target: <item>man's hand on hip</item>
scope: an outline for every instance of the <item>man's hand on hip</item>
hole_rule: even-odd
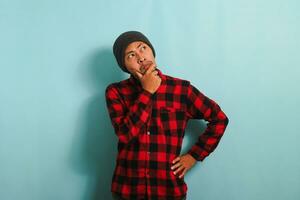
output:
[[[179,178],[182,178],[186,173],[189,170],[196,164],[197,160],[194,158],[189,154],[185,154],[180,156],[179,156],[174,159],[172,163],[173,164],[171,168],[173,170],[174,170],[173,174],[178,175],[179,173]]]

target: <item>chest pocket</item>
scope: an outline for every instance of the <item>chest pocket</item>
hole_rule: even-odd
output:
[[[180,137],[181,137],[184,131],[185,126],[186,122],[186,114],[184,110],[180,108],[168,107],[160,107],[159,110],[160,121],[166,135],[172,135],[176,134]]]

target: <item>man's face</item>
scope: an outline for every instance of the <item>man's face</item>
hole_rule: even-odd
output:
[[[152,65],[156,66],[156,62],[151,48],[145,43],[140,41],[136,41],[129,44],[125,50],[124,58],[125,62],[125,65],[128,71],[137,78],[137,74],[138,72],[142,74]]]

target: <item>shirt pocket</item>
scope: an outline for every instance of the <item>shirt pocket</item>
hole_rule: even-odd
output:
[[[183,136],[184,128],[185,130],[186,120],[186,114],[184,110],[180,108],[170,107],[160,107],[159,110],[160,123],[161,123],[163,130],[164,128],[164,133],[167,135],[173,135],[171,136],[177,135],[179,138]]]

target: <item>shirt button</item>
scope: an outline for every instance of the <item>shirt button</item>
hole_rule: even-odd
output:
[[[150,135],[150,131],[147,131],[147,134]]]

